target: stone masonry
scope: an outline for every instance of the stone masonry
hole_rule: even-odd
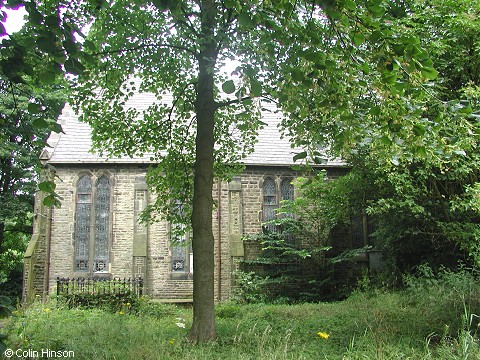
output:
[[[91,130],[87,123],[79,123],[77,114],[67,105],[59,120],[64,132],[60,134],[53,134],[48,141],[50,146],[43,151],[41,159],[54,169],[56,191],[61,201],[61,206],[53,209],[48,209],[41,205],[41,194],[37,197],[35,211],[35,231],[25,256],[24,299],[30,300],[37,295],[44,296],[55,291],[57,277],[144,278],[145,292],[149,296],[167,301],[192,301],[192,276],[185,269],[181,277],[173,269],[173,249],[170,239],[171,225],[164,221],[142,224],[138,220],[143,209],[154,200],[154,192],[146,186],[145,177],[149,166],[153,164],[149,154],[134,158],[124,157],[107,158],[92,152]],[[267,177],[273,179],[278,189],[283,179],[293,180],[296,174],[291,170],[294,154],[303,150],[291,147],[287,137],[281,137],[277,126],[280,118],[276,112],[269,111],[261,119],[266,125],[259,133],[255,151],[244,159],[245,171],[228,182],[215,182],[212,194],[216,205],[213,216],[213,227],[215,239],[215,296],[217,301],[229,299],[234,281],[232,274],[237,267],[238,261],[245,258],[247,249],[242,239],[244,235],[257,233],[262,230],[263,182]],[[88,256],[92,257],[96,241],[98,220],[108,249],[101,270],[94,272],[90,261],[87,272],[75,262],[76,239],[79,233],[78,204],[84,201],[92,209],[91,214],[99,214],[93,204],[95,190],[90,194],[80,193],[77,184],[82,177],[87,176],[94,185],[100,179],[107,180],[109,203],[105,204],[101,219],[92,218],[86,236],[92,244]],[[333,177],[345,166],[341,161],[331,160],[326,165]],[[150,104],[151,99],[140,96],[132,101],[132,105],[141,110]],[[191,256],[185,262],[191,263]]]
[[[132,164],[114,165],[96,165],[56,166],[56,175],[57,192],[61,199],[61,206],[55,209],[48,234],[45,220],[38,220],[37,245],[40,249],[49,249],[49,261],[43,260],[48,255],[45,250],[42,260],[37,261],[37,266],[50,264],[48,271],[36,271],[48,277],[48,282],[37,280],[34,286],[30,286],[38,294],[55,291],[57,277],[66,277],[91,276],[130,278],[141,276],[145,281],[145,293],[155,298],[175,301],[192,299],[192,281],[188,279],[172,279],[171,249],[169,238],[169,224],[161,221],[146,225],[138,222],[139,212],[143,210],[152,194],[147,188],[145,183],[146,167]],[[218,301],[229,299],[233,282],[232,274],[238,261],[244,258],[245,250],[242,237],[247,234],[254,234],[261,231],[262,215],[262,182],[267,175],[279,183],[284,178],[293,179],[293,173],[286,167],[268,167],[249,167],[229,183],[223,182],[215,184],[213,194],[216,205],[213,216],[213,226],[215,237],[215,296]],[[84,173],[96,179],[103,175],[108,176],[112,184],[111,199],[109,268],[107,274],[79,273],[74,271],[74,261],[76,182]],[[28,267],[26,267],[25,279],[32,281]],[[37,217],[43,219],[46,215]]]

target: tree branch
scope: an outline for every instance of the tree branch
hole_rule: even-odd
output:
[[[185,4],[182,4],[181,9],[185,19],[185,21],[179,20],[182,23],[197,37],[199,37],[199,34],[192,23],[189,18],[190,15],[196,14],[197,13],[193,12],[188,13],[185,8],[184,5]]]
[[[190,53],[196,57],[197,57],[198,54],[193,50],[186,47],[176,45],[164,44],[145,44],[143,45],[139,45],[131,48],[127,48],[103,51],[92,54],[92,55],[96,56],[101,55],[105,55],[116,54],[120,53],[131,52],[139,50],[146,48],[156,47],[161,48],[168,48],[185,51]]]
[[[231,8],[227,8],[225,4],[222,1],[222,4],[224,8],[227,12],[227,16],[224,23],[222,25],[218,34],[218,39],[217,44],[218,42],[217,49],[217,53],[219,53],[223,44],[224,39],[227,37],[227,32],[231,24],[235,18],[233,15],[233,9]]]
[[[144,135],[143,139],[145,139],[147,135],[160,129],[167,121],[169,125],[169,136],[171,140],[172,138],[172,120],[173,112],[177,104],[180,99],[185,93],[186,89],[191,85],[195,85],[197,83],[193,81],[186,84],[185,85],[180,92],[180,93],[174,100],[171,107],[170,108],[168,116],[168,119],[164,121],[159,125],[153,128],[148,129],[148,130]]]
[[[228,101],[222,102],[216,102],[215,105],[215,110],[224,107],[234,104],[238,104],[244,102],[244,101],[253,99],[255,97],[249,96],[247,96],[240,99],[233,99]]]
[[[172,138],[172,126],[171,128],[172,121],[172,117],[174,109],[176,105],[180,99],[185,93],[185,92],[190,85],[194,85],[197,83],[195,82],[188,82],[183,88],[180,93],[174,100],[171,107],[169,112],[168,119],[170,126],[170,138]]]

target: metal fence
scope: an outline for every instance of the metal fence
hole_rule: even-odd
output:
[[[139,296],[139,297],[143,295],[143,278],[115,278],[111,279],[97,278],[86,278],[82,277],[72,278],[63,278],[57,277],[57,295],[75,294],[82,293],[95,295],[96,294],[117,294],[121,295],[126,294],[131,294]]]

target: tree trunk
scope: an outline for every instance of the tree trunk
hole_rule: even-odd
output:
[[[5,223],[1,222],[0,223],[0,254],[4,253],[3,252],[4,233],[5,227]]]
[[[196,104],[197,127],[196,144],[196,160],[194,170],[194,193],[192,219],[193,240],[192,244],[194,257],[193,290],[193,322],[188,339],[194,343],[205,342],[216,338],[214,299],[214,242],[212,226],[213,196],[212,198],[213,182],[214,140],[214,118],[215,112],[214,89],[214,71],[217,54],[217,48],[214,37],[216,6],[213,0],[201,1],[203,49],[198,57],[199,69]]]

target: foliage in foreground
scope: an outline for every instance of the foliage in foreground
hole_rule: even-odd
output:
[[[353,209],[364,209],[375,222],[374,246],[383,251],[390,275],[408,271],[424,261],[436,266],[454,266],[460,261],[480,264],[480,223],[479,186],[480,102],[478,40],[480,33],[479,1],[466,0],[439,0],[431,2],[414,1],[389,2],[399,5],[394,13],[397,21],[380,32],[391,33],[394,39],[409,38],[410,45],[393,44],[396,56],[379,58],[391,64],[381,77],[391,86],[390,92],[382,92],[382,86],[371,85],[372,90],[363,94],[360,87],[352,86],[348,95],[335,100],[339,93],[341,73],[316,88],[307,89],[311,97],[291,96],[285,99],[292,108],[302,109],[305,115],[287,120],[287,126],[299,145],[308,142],[311,147],[310,159],[314,161],[319,144],[329,144],[332,157],[340,157],[353,166],[353,170],[344,180],[326,185],[322,176],[315,179],[320,183],[306,184],[314,205],[325,214],[326,220],[345,220]],[[410,73],[401,56],[408,57],[411,50],[420,58],[430,56],[426,63],[433,63],[438,75],[428,86],[424,84],[406,89],[403,81],[412,81],[416,76]],[[311,98],[324,100],[325,107],[311,107]],[[294,94],[303,88],[292,85],[286,88]],[[352,104],[358,101],[366,106],[356,111]],[[339,65],[338,72],[348,73]],[[423,73],[425,69],[421,66],[416,69]]]
[[[369,289],[358,292],[343,302],[294,305],[242,305],[231,303],[218,305],[216,309],[219,337],[217,341],[192,347],[186,340],[188,326],[191,322],[191,309],[152,302],[142,302],[136,315],[128,313],[128,309],[114,313],[97,310],[66,309],[52,302],[47,304],[37,303],[27,309],[17,311],[16,316],[7,326],[9,331],[8,346],[13,349],[42,349],[74,351],[77,359],[172,359],[176,358],[197,359],[310,359],[314,358],[337,359],[397,359],[402,358],[425,359],[439,359],[478,358],[480,351],[477,335],[477,312],[479,308],[480,288],[473,272],[465,270],[456,273],[445,270],[436,276],[427,268],[422,268],[419,276],[406,278],[408,290],[392,293]]]

